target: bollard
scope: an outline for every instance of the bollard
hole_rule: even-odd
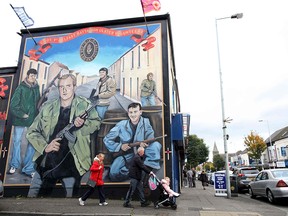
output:
[[[235,175],[230,175],[230,182],[231,196],[234,197],[238,197],[238,187],[237,176]]]

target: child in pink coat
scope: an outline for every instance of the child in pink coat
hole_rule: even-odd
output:
[[[179,197],[180,195],[180,194],[176,192],[173,191],[170,187],[170,179],[169,177],[165,177],[165,178],[161,180],[161,183],[167,193],[168,193],[169,197],[174,197],[172,196]]]

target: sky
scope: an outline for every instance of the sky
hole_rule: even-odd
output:
[[[220,93],[220,78],[219,73],[221,68],[222,77],[223,103],[225,117],[233,120],[227,124],[226,133],[230,135],[227,144],[227,149],[230,154],[240,150],[245,150],[244,139],[252,130],[266,139],[274,132],[288,125],[287,113],[288,107],[288,87],[288,21],[286,0],[192,0],[184,2],[168,0],[161,0],[161,10],[147,13],[146,17],[170,13],[176,72],[176,77],[178,81],[181,105],[181,112],[190,114],[190,134],[196,134],[208,146],[211,153],[215,142],[220,153],[224,153],[224,146],[222,124],[222,105]],[[19,7],[24,6],[28,15],[34,19],[33,28],[128,18],[139,17],[143,16],[140,0],[113,0],[97,1],[93,0],[73,1],[60,1],[52,0],[43,2],[34,0],[0,0],[0,23],[1,27],[0,42],[0,67],[17,66],[21,38],[17,33],[24,27],[10,6]],[[223,19],[217,21],[219,45],[219,56],[217,50],[216,19],[227,17],[237,13],[243,13],[243,19]]]

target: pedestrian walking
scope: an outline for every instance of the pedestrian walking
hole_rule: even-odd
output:
[[[192,178],[193,174],[192,169],[189,169],[187,172],[188,184],[189,188],[192,188]]]
[[[199,178],[202,183],[203,190],[206,190],[205,186],[207,186],[208,178],[204,170],[203,170],[200,175],[200,178]]]
[[[143,184],[141,180],[142,175],[142,171],[143,171],[150,174],[150,175],[154,175],[154,173],[148,168],[144,165],[144,160],[143,156],[145,151],[144,147],[140,146],[137,150],[137,153],[133,158],[129,169],[130,185],[129,189],[126,195],[125,202],[124,200],[123,206],[129,208],[133,208],[133,207],[130,203],[132,197],[136,190],[137,189],[141,204],[141,207],[145,207],[149,205],[150,203],[146,201],[144,195]]]
[[[183,185],[184,187],[188,187],[188,180],[186,168],[184,168],[183,171]]]
[[[196,178],[196,171],[194,167],[192,167],[192,187],[196,187],[196,180],[195,182]]]
[[[196,172],[194,167],[191,168],[191,169],[187,171],[187,175],[189,186],[189,188],[196,187],[196,181],[195,183],[196,177]]]
[[[103,180],[104,164],[103,162],[105,158],[105,156],[103,153],[99,153],[94,159],[94,161],[90,169],[90,175],[89,179],[87,183],[89,185],[89,189],[85,192],[83,196],[79,198],[79,204],[82,206],[84,206],[87,199],[88,198],[93,194],[96,188],[98,189],[99,199],[99,206],[105,206],[109,204],[105,201],[105,196],[103,188],[104,182]]]

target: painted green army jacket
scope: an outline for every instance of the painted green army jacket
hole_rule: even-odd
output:
[[[10,111],[13,116],[12,119],[12,123],[14,126],[18,126],[29,127],[38,113],[37,107],[37,103],[40,97],[39,84],[38,86],[37,82],[34,84],[29,84],[26,80],[22,81],[16,89],[11,100],[10,107]],[[24,118],[24,114],[28,114],[28,118]]]
[[[144,79],[142,82],[140,87],[141,91],[141,97],[145,97],[149,96],[154,93],[155,94],[157,95],[156,88],[156,82],[153,80]]]
[[[51,136],[57,123],[60,112],[60,99],[56,99],[50,102],[46,102],[41,109],[40,112],[35,119],[32,125],[28,129],[26,137],[36,150],[35,154],[33,158],[34,161],[42,154],[47,146],[53,138]],[[95,109],[92,109],[89,114],[83,126],[79,129],[73,132],[77,138],[75,144],[69,142],[69,147],[73,156],[77,170],[78,170],[80,175],[84,174],[90,169],[92,158],[91,160],[90,138],[90,134],[99,129],[100,125],[100,119]],[[90,103],[86,98],[79,96],[75,96],[72,102],[70,116],[70,123],[78,116],[84,113]]]

